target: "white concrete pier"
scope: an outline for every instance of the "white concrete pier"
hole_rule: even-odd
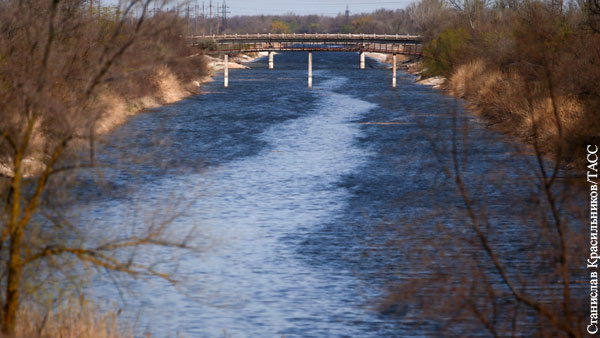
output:
[[[397,68],[396,63],[397,57],[396,59],[396,54],[393,54],[392,60],[393,64],[392,69],[393,74],[391,75],[393,76],[392,81],[392,87],[395,88],[396,88],[396,70]]]
[[[273,51],[269,51],[268,58],[268,69],[274,69],[274,53]]]
[[[228,87],[228,79],[229,75],[228,68],[228,56],[229,55],[225,54],[224,59],[224,87]]]
[[[360,69],[365,69],[365,54],[362,50],[360,53]]]
[[[308,58],[308,87],[311,88],[312,88],[312,51],[309,51]]]

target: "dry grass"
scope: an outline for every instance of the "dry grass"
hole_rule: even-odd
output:
[[[86,2],[75,0],[48,1],[44,0],[18,1],[0,1],[0,164],[0,198],[4,204],[0,219],[3,230],[0,251],[4,272],[0,280],[2,288],[1,302],[2,332],[22,336],[32,334],[51,337],[109,337],[116,329],[112,319],[86,308],[61,308],[45,317],[36,317],[36,312],[24,313],[20,305],[34,292],[27,286],[30,266],[40,264],[35,276],[65,268],[55,260],[66,255],[83,264],[90,264],[127,275],[160,277],[174,283],[174,277],[145,262],[134,263],[134,253],[126,260],[118,249],[148,246],[166,246],[188,249],[187,240],[177,238],[168,226],[179,214],[179,210],[169,211],[168,221],[157,225],[154,220],[143,224],[147,229],[125,232],[106,239],[104,247],[98,243],[105,239],[87,237],[87,233],[69,219],[79,206],[65,200],[69,195],[78,200],[76,183],[81,171],[86,169],[96,185],[103,176],[97,170],[98,131],[106,132],[125,120],[128,115],[151,105],[169,103],[191,93],[185,85],[206,75],[205,61],[189,43],[185,36],[187,21],[171,12],[145,16],[152,0],[120,2],[120,10],[106,8],[101,11],[90,11]],[[79,270],[72,277],[75,281],[82,277]],[[38,282],[46,284],[53,275]],[[112,142],[109,135],[103,141]]]
[[[559,121],[556,121],[551,97],[547,94],[529,92],[525,89],[526,84],[517,73],[504,73],[480,60],[474,61],[458,66],[450,79],[447,90],[453,95],[467,100],[469,107],[503,131],[519,137],[527,141],[533,137],[534,131],[541,147],[544,152],[553,152],[561,142],[575,142],[568,137],[560,141],[557,125],[561,126],[563,135],[580,135],[585,133],[586,117],[582,104],[576,98],[567,96],[559,96],[555,98]],[[577,147],[572,144],[565,144],[566,148]]]
[[[109,132],[117,126],[127,121],[127,118],[145,109],[154,108],[161,105],[173,103],[197,92],[198,85],[206,80],[201,76],[190,81],[181,79],[166,65],[160,65],[153,72],[148,81],[144,90],[140,90],[140,96],[134,98],[130,95],[119,93],[115,90],[108,88],[100,95],[96,103],[98,108],[102,113],[96,124],[96,132],[99,134],[104,134]]]
[[[102,312],[96,307],[90,304],[75,302],[70,302],[55,311],[44,312],[30,306],[28,307],[24,306],[20,311],[19,318],[17,325],[16,337],[52,337],[75,338],[122,338],[135,337],[131,329],[124,329],[119,326],[117,313],[111,312]]]
[[[134,16],[121,16],[107,10],[101,17],[90,17],[86,6],[75,0],[60,1],[54,8],[48,1],[36,0],[25,6],[20,1],[1,1],[0,23],[0,104],[2,115],[0,122],[0,175],[12,176],[13,151],[6,140],[20,140],[28,120],[35,115],[35,127],[32,133],[34,139],[28,139],[26,156],[38,162],[51,155],[46,153],[54,144],[69,138],[75,143],[84,138],[94,138],[93,133],[105,133],[126,120],[128,116],[143,109],[173,102],[195,92],[201,79],[208,74],[207,62],[185,39],[186,21],[172,14],[160,14],[137,22]],[[35,175],[41,167],[35,163],[24,170],[26,176]],[[45,51],[46,40],[52,42]]]
[[[146,81],[138,81],[138,89],[134,83],[130,82],[131,87],[124,91],[119,88],[105,87],[94,102],[91,111],[98,115],[98,119],[94,122],[96,134],[105,134],[111,131],[116,127],[126,122],[129,117],[134,115],[145,109],[153,108],[178,101],[190,95],[198,93],[200,83],[208,81],[205,76],[208,72],[208,65],[204,57],[199,57],[201,66],[200,70],[187,71],[195,75],[187,74],[186,79],[177,76],[170,66],[163,64],[156,67]],[[24,172],[26,177],[34,175],[45,168],[35,154],[41,152],[45,144],[46,136],[40,128],[36,128],[32,136],[31,147],[32,156],[26,159]],[[12,168],[6,163],[0,162],[0,175],[12,176]],[[78,126],[81,134],[85,133],[85,124],[81,122]]]
[[[558,12],[550,2],[534,1],[520,2],[518,6],[485,6],[476,14],[465,11],[452,19],[453,23],[441,34],[434,35],[435,39],[425,46],[428,75],[442,75],[451,79],[448,88],[451,94],[465,99],[469,105],[496,126],[531,143],[537,142],[543,152],[557,155],[552,157],[563,163],[582,169],[585,145],[597,143],[600,137],[600,101],[599,88],[600,35],[598,31],[589,29],[590,19],[596,20],[599,13],[591,12],[585,7],[570,6]]]
[[[163,102],[168,103],[177,101],[181,99],[189,94],[182,86],[182,85],[176,76],[172,73],[168,67],[163,65],[159,67],[156,71],[155,78],[155,82],[158,88],[157,93]]]

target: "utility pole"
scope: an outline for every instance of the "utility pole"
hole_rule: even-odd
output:
[[[218,35],[220,31],[220,7],[217,2],[216,13],[216,22],[217,20],[216,27],[216,34]]]
[[[345,13],[345,18],[347,24],[349,21],[349,15],[350,13],[348,4],[347,3]]]
[[[198,33],[198,19],[199,9],[198,0],[195,0],[194,13],[194,22],[193,35],[197,35]]]
[[[212,35],[212,0],[210,0],[209,11],[209,35]]]
[[[222,30],[224,31],[226,27],[227,21],[228,7],[225,0],[223,0],[222,9]]]
[[[186,1],[186,18],[188,29],[188,36],[189,36],[193,35],[192,31],[192,27],[190,17],[190,10],[189,1]]]

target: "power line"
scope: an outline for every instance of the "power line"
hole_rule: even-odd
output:
[[[216,34],[219,34],[220,30],[220,7],[217,2],[216,13]]]
[[[346,4],[345,17],[347,23],[349,19],[349,15],[350,13],[348,4]]]
[[[229,14],[228,7],[225,0],[223,0],[222,9],[222,30],[224,31],[226,27],[227,21],[227,14]]]
[[[358,2],[353,2],[350,0],[345,2],[330,2],[324,3],[321,1],[302,1],[302,4],[315,4],[311,6],[315,12],[314,15],[320,15],[331,16],[344,15],[347,21],[349,20],[350,12],[349,5],[374,5],[374,6],[386,4],[407,4],[414,0],[390,1]],[[243,6],[233,6],[234,17],[235,16],[273,15],[272,16],[293,14],[298,15],[310,15],[295,13],[293,8],[286,10],[270,8],[251,7]],[[220,25],[222,31],[224,30],[227,24],[228,15],[230,18],[232,13],[229,5],[227,5],[226,0],[223,0],[222,5],[216,7],[216,11],[218,20],[217,25]],[[212,0],[211,0],[210,11],[210,16],[209,23],[211,33],[214,23],[212,12]],[[331,11],[332,7],[342,7],[339,5],[346,5],[345,11]],[[296,8],[301,12],[305,12],[307,8]],[[320,11],[319,8],[325,9],[325,11]],[[355,13],[360,13],[361,11],[357,12],[355,8]]]

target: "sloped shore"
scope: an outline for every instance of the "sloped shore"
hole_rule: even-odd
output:
[[[147,87],[152,88],[147,94],[131,98],[111,88],[104,89],[92,104],[94,108],[103,111],[95,125],[95,134],[100,135],[105,135],[127,121],[131,117],[145,110],[173,103],[192,95],[200,94],[203,83],[212,81],[214,74],[224,69],[224,63],[222,59],[204,55],[200,57],[204,58],[205,69],[199,70],[197,75],[192,76],[192,80],[182,80],[177,76],[175,71],[167,65],[161,65],[154,70]],[[41,133],[36,133],[34,146],[30,154],[23,161],[23,173],[24,177],[34,176],[45,169],[41,151],[37,152],[36,148],[42,149],[45,142],[45,136]],[[228,64],[229,69],[249,69],[241,62],[250,62],[266,55],[266,53],[255,53],[250,55],[242,54],[233,57]],[[0,161],[0,176],[13,177],[12,161],[8,158]],[[73,147],[77,147],[76,143]]]
[[[408,73],[416,76],[416,83],[443,90],[444,94],[465,100],[467,109],[486,120],[489,126],[515,138],[525,144],[532,144],[534,137],[537,138],[538,149],[542,154],[554,156],[559,148],[567,149],[558,155],[567,168],[577,168],[581,166],[578,161],[583,157],[583,140],[596,138],[591,128],[584,128],[586,118],[582,103],[574,96],[560,96],[552,97],[543,95],[528,103],[523,81],[517,74],[506,74],[480,60],[473,60],[459,65],[449,78],[441,76],[425,77],[423,67],[419,65],[420,60],[398,55],[398,67]],[[376,53],[365,53],[370,57],[385,63],[392,63],[391,55]],[[578,135],[566,137],[562,135]]]

